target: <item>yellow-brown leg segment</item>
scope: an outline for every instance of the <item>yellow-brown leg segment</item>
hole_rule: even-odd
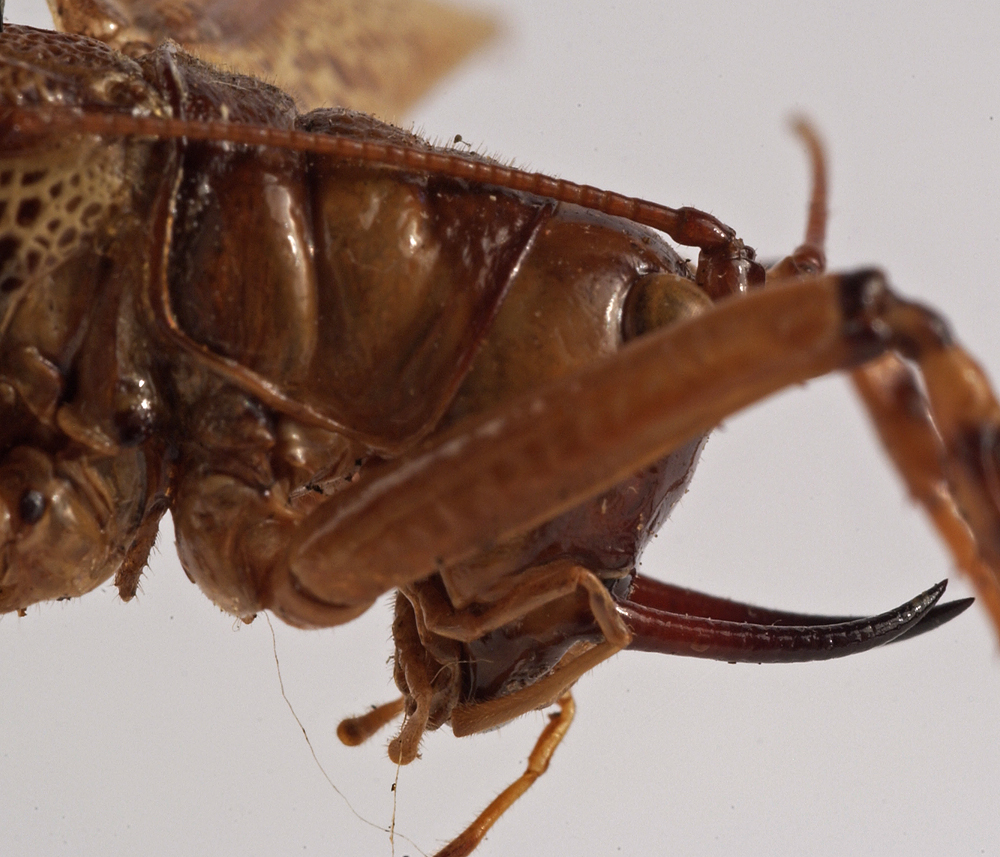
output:
[[[402,696],[395,700],[375,707],[363,715],[344,719],[337,727],[337,736],[342,743],[348,746],[358,746],[372,737],[389,723],[403,713],[404,707],[404,700]]]
[[[806,278],[722,303],[690,320],[630,341],[616,354],[504,405],[502,409],[460,423],[412,456],[388,462],[313,511],[298,528],[283,565],[275,567],[271,577],[275,602],[296,606],[301,600],[331,605],[367,604],[383,593],[466,561],[487,546],[508,540],[606,490],[713,427],[735,411],[779,389],[859,362],[888,348],[871,339],[867,312],[858,306],[858,289],[868,290],[870,271],[861,275]]]
[[[480,702],[457,705],[451,713],[451,725],[456,738],[496,728],[522,715],[555,703],[571,688],[580,677],[621,649],[610,643],[604,642],[577,654],[569,653],[551,673],[519,690],[502,697]]]
[[[935,396],[947,391],[948,406],[936,419],[914,371],[896,354],[886,354],[852,371],[854,387],[866,406],[885,449],[903,479],[912,498],[922,506],[959,567],[970,578],[1000,634],[1000,579],[982,554],[996,525],[996,516],[981,488],[984,480],[991,485],[989,452],[981,448],[971,478],[980,488],[975,492],[954,484],[963,459],[969,459],[968,440],[973,435],[985,441],[991,437],[990,423],[998,418],[996,403],[983,372],[962,350],[952,344],[931,348],[929,353],[940,352],[935,360],[925,355],[928,366],[936,366]],[[768,283],[805,273],[820,273],[825,267],[824,249],[827,215],[827,185],[825,160],[820,140],[809,124],[800,119],[793,126],[809,150],[813,181],[805,241],[792,255],[768,271]],[[955,492],[977,495],[972,504],[986,509],[977,528],[973,529],[957,503]],[[953,422],[957,415],[962,427]],[[1000,498],[993,490],[994,503]]]
[[[404,693],[406,715],[399,733],[388,745],[389,758],[396,764],[408,764],[418,756],[420,742],[425,731],[436,728],[443,723],[458,700],[459,686],[456,673],[459,657],[458,644],[446,640],[432,651],[421,638],[413,606],[402,592],[397,592],[393,632],[396,648],[394,673],[397,685]]]
[[[413,456],[388,463],[311,514],[298,529],[286,563],[274,576],[276,598],[290,593],[332,605],[364,601],[461,563],[481,549],[514,537],[610,487],[749,404],[777,390],[838,369],[853,369],[892,351],[915,363],[927,387],[932,416],[947,449],[949,483],[957,505],[974,532],[983,560],[1000,571],[1000,412],[982,372],[950,339],[941,319],[922,307],[896,297],[876,271],[798,278],[722,303],[692,319],[627,343],[617,354],[504,406],[503,410],[462,423]]]
[[[945,445],[955,447],[968,443],[969,428],[957,431],[954,414],[940,413],[936,426],[915,373],[897,356],[888,354],[852,372],[854,386],[867,407],[886,451],[893,461],[914,500],[923,507],[959,567],[975,586],[996,627],[1000,631],[1000,585],[994,572],[980,554],[989,539],[977,534],[955,501],[971,492],[962,489],[962,456],[967,450],[948,451]],[[988,388],[983,387],[958,409],[973,420],[972,430],[980,429],[994,407]],[[963,353],[951,357],[951,370],[956,386],[960,377],[975,390],[984,383],[977,369]],[[977,506],[989,501],[987,496],[971,500]]]
[[[418,581],[405,588],[418,613],[418,622],[435,634],[459,641],[471,641],[524,616],[535,609],[570,595],[578,589],[584,590],[588,597],[591,612],[606,639],[619,648],[627,647],[631,636],[607,589],[598,576],[588,569],[567,559],[520,571],[516,587],[478,614],[455,609],[445,594],[429,581]]]
[[[530,612],[524,608],[507,610],[501,600],[499,612],[490,610],[465,622],[458,620],[444,593],[431,581],[406,586],[397,596],[397,614],[392,628],[397,647],[396,664],[397,683],[405,691],[407,716],[398,736],[389,743],[389,755],[393,761],[404,765],[416,758],[423,733],[449,720],[457,737],[497,727],[528,712],[555,704],[583,674],[629,644],[632,637],[602,581],[592,572],[573,563],[560,561],[527,574],[531,607],[543,606],[555,600],[532,588],[532,581],[552,584],[560,598],[568,596],[576,603],[575,592],[582,589],[587,596],[590,611],[606,639],[597,645],[581,643],[569,650],[550,673],[514,692],[480,702],[460,702],[460,685],[456,671],[462,650],[458,641],[475,639]],[[451,638],[440,633],[435,620],[446,624],[453,619]],[[519,585],[514,594],[523,592]]]
[[[553,754],[567,732],[575,712],[575,705],[570,692],[565,692],[558,701],[559,711],[551,716],[530,755],[525,772],[509,786],[457,837],[437,853],[434,857],[466,857],[476,848],[496,821],[521,797],[547,769]]]

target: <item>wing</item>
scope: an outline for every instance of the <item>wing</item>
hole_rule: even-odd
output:
[[[342,106],[390,118],[400,115],[438,79],[490,37],[495,25],[484,16],[456,10],[429,0],[48,0],[57,29],[95,37],[130,55],[142,54],[169,38],[206,61],[265,79],[291,93],[305,110],[320,106]]]

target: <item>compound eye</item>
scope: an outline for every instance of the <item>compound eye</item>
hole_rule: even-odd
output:
[[[34,524],[41,520],[46,508],[46,501],[44,495],[39,491],[32,489],[28,489],[22,495],[20,499],[18,508],[20,516],[23,522],[27,524]]]

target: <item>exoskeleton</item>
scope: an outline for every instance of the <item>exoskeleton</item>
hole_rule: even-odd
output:
[[[540,774],[573,715],[569,689],[588,670],[624,647],[748,661],[794,661],[846,654],[927,630],[958,613],[967,601],[936,606],[943,584],[879,618],[823,617],[764,610],[653,581],[635,572],[639,554],[686,488],[706,435],[722,418],[777,389],[840,369],[849,369],[892,457],[995,614],[1000,543],[996,450],[1000,411],[986,380],[933,312],[895,296],[877,270],[823,274],[824,184],[818,142],[803,125],[815,165],[814,211],[803,246],[766,271],[730,229],[696,209],[672,209],[514,170],[484,158],[440,148],[364,114],[332,108],[301,114],[289,96],[258,80],[219,70],[168,44],[129,57],[89,38],[8,26],[0,39],[0,534],[0,611],[21,611],[37,601],[81,595],[113,576],[124,599],[132,598],[163,512],[171,510],[185,571],[222,609],[247,621],[265,609],[302,628],[346,623],[395,588],[395,677],[404,699],[343,727],[345,740],[362,739],[400,709],[407,715],[389,755],[403,764],[415,759],[422,733],[448,723],[459,736],[496,727],[529,710],[560,703],[522,778],[443,854],[469,853],[498,815]],[[692,267],[652,229],[700,251]]]

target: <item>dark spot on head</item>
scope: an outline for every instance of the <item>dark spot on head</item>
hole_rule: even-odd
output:
[[[34,489],[28,489],[22,495],[19,502],[19,513],[22,520],[28,524],[36,524],[42,517],[46,507],[46,503],[45,498],[42,493]]]

